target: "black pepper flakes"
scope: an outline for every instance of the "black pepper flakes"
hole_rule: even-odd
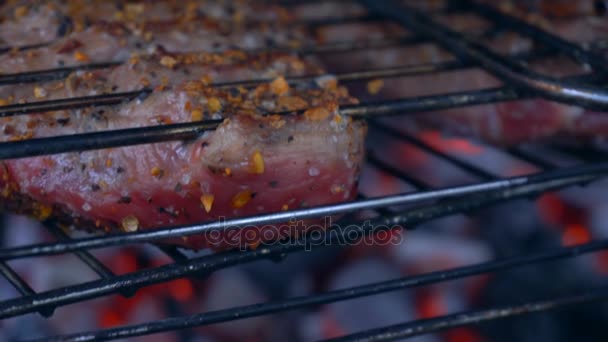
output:
[[[73,21],[71,17],[67,16],[62,16],[60,23],[57,30],[57,35],[58,37],[62,37],[72,31],[73,27]]]
[[[68,124],[70,122],[70,118],[69,117],[67,118],[60,118],[56,120],[59,125],[64,126]]]
[[[293,136],[289,136],[287,140],[289,144],[290,143],[294,140],[294,137]]]
[[[176,218],[178,217],[178,213],[168,210],[162,207],[159,207],[158,209],[159,213],[164,214],[166,214],[174,218]]]
[[[269,186],[274,188],[278,186],[278,181],[270,181],[269,184]]]
[[[103,120],[105,118],[104,115],[105,111],[101,110],[95,110],[94,112],[93,110],[92,117],[96,120]]]
[[[229,92],[232,97],[236,97],[240,95],[240,92],[238,88],[230,88]]]
[[[143,91],[139,93],[136,98],[138,101],[142,102],[148,98],[151,93],[150,91]]]
[[[132,201],[131,197],[127,196],[122,196],[118,201],[119,204],[130,204]]]
[[[124,172],[125,171],[124,168],[120,167],[117,167],[116,172],[119,174]]]

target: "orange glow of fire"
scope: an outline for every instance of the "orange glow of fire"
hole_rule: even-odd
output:
[[[193,285],[191,281],[186,279],[177,279],[166,284],[170,293],[176,300],[181,301],[186,301],[192,298],[194,294],[194,289]]]
[[[420,138],[426,142],[446,152],[450,152],[466,154],[471,155],[477,155],[483,152],[483,148],[479,146],[475,145],[470,141],[465,139],[449,137],[446,137],[438,131],[426,131],[419,134]]]
[[[484,340],[476,331],[470,328],[464,327],[456,328],[448,331],[444,334],[446,341],[451,342],[480,342]]]
[[[400,143],[389,147],[391,153],[391,157],[395,162],[395,164],[405,165],[409,168],[411,168],[423,165],[427,163],[429,159],[427,154],[423,151],[409,144],[404,143]]]
[[[422,319],[436,317],[447,313],[443,303],[441,296],[438,290],[430,289],[419,290],[416,296],[416,306],[418,317]]]
[[[340,325],[334,317],[327,311],[322,314],[323,317],[321,325],[322,335],[326,338],[337,338],[335,337],[346,335],[347,333]]]
[[[155,301],[160,298],[169,296],[178,301],[186,301],[191,299],[195,294],[195,289],[193,283],[187,279],[177,279],[172,281],[148,286],[141,288],[132,296],[128,298],[120,296],[115,296],[100,310],[97,318],[100,326],[104,328],[112,327],[129,323],[128,318],[136,309],[140,304],[146,301]],[[105,263],[117,274],[124,274],[134,272],[143,267],[156,267],[167,263],[167,260],[159,258],[153,258],[149,261],[149,265],[138,265],[137,251],[134,249],[126,249],[112,255]]]
[[[125,323],[125,317],[122,316],[124,315],[119,314],[118,310],[111,309],[107,309],[101,314],[99,319],[100,327],[103,328],[109,328],[121,325]]]
[[[537,205],[539,209],[540,214],[543,220],[547,223],[553,226],[559,226],[563,221],[564,215],[566,210],[565,205],[561,199],[555,194],[548,193],[541,195],[537,201]]]
[[[572,246],[582,244],[591,241],[591,235],[588,229],[584,225],[580,224],[570,224],[565,227],[562,236],[562,245],[567,246]]]
[[[123,274],[133,272],[137,270],[138,268],[136,253],[137,252],[127,249],[113,256],[108,264],[111,269],[117,274]]]
[[[466,293],[471,303],[475,303],[480,301],[480,297],[484,288],[485,288],[492,278],[492,274],[485,274],[477,276],[471,278],[471,284],[466,289]]]

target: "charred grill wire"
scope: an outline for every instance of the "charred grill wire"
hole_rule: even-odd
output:
[[[373,120],[374,116],[423,111],[517,99],[535,95],[573,104],[605,109],[608,103],[606,91],[595,85],[597,79],[588,76],[565,80],[557,80],[533,73],[515,60],[537,58],[544,54],[524,56],[501,56],[431,20],[425,14],[390,2],[361,1],[374,11],[373,16],[312,23],[318,25],[385,18],[396,20],[418,35],[376,42],[349,42],[302,48],[295,52],[302,54],[317,54],[396,46],[432,41],[447,48],[461,58],[439,64],[390,68],[337,74],[338,81],[349,81],[418,75],[481,66],[506,81],[505,87],[372,103],[342,107],[342,114],[368,118],[374,129],[407,141],[426,153],[434,155],[483,181],[475,184],[434,190],[423,180],[418,180],[372,156],[367,162],[416,187],[422,191],[378,198],[365,198],[357,201],[209,223],[89,238],[71,239],[49,221],[49,227],[57,242],[0,249],[0,273],[21,293],[21,297],[0,302],[0,317],[5,318],[36,312],[49,317],[57,307],[115,293],[128,296],[144,286],[192,275],[204,276],[221,269],[265,258],[279,258],[307,247],[303,241],[290,244],[275,244],[244,252],[231,251],[190,259],[173,248],[162,248],[175,262],[171,264],[117,276],[87,251],[91,249],[152,242],[171,237],[197,234],[227,227],[267,224],[367,209],[381,210],[398,204],[411,204],[410,209],[397,213],[382,211],[370,227],[348,221],[359,236],[372,233],[376,228],[397,225],[409,228],[435,218],[482,208],[491,204],[523,197],[533,197],[541,193],[569,186],[586,184],[608,174],[608,163],[598,163],[561,169],[537,156],[515,148],[507,150],[514,158],[528,162],[542,171],[531,176],[503,179],[470,163],[438,150],[414,137],[391,129]],[[108,340],[204,325],[273,313],[370,295],[559,259],[607,249],[608,242],[603,240],[586,244],[438,272],[308,296],[169,319],[136,325],[56,337],[51,340],[66,341]],[[0,159],[5,159],[193,138],[217,126],[222,120],[214,120],[17,141],[0,144]],[[421,320],[347,336],[343,340],[381,341],[407,337],[472,323],[608,298],[606,288],[596,291],[543,301]],[[8,265],[7,260],[72,252],[97,273],[100,279],[58,289],[37,293]],[[520,20],[469,0],[457,6],[491,18],[501,30],[513,30],[542,43],[553,51],[571,56],[601,71],[606,69],[604,59]],[[133,99],[149,90],[13,105],[0,107],[0,115],[5,116],[91,106],[116,104]],[[61,78],[76,70],[112,67],[115,62],[0,76],[0,84],[39,82]],[[215,86],[256,85],[263,80],[245,80]],[[328,234],[329,245],[345,231]],[[307,77],[289,79],[293,83],[310,81]]]

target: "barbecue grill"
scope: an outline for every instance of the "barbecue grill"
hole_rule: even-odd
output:
[[[439,149],[417,137],[391,127],[378,120],[382,116],[397,115],[534,97],[539,97],[599,110],[608,109],[608,94],[602,79],[608,69],[605,58],[591,50],[564,40],[522,20],[473,1],[465,0],[457,1],[441,11],[465,12],[491,19],[494,25],[485,35],[507,31],[516,32],[540,44],[544,49],[512,56],[499,55],[476,41],[432,20],[428,13],[391,1],[362,1],[370,11],[369,17],[336,18],[304,23],[308,25],[331,25],[335,23],[392,20],[414,33],[411,37],[367,42],[356,41],[295,48],[275,48],[306,54],[321,54],[414,45],[423,42],[434,42],[453,53],[454,60],[439,63],[337,73],[340,82],[363,81],[394,77],[404,77],[481,67],[506,82],[502,87],[402,99],[369,102],[342,107],[342,113],[369,121],[371,131],[400,139],[480,180],[469,184],[440,188],[370,154],[367,161],[369,165],[411,185],[416,191],[384,197],[360,197],[355,201],[227,220],[128,233],[70,239],[53,221],[45,225],[56,238],[55,242],[0,248],[0,274],[23,295],[0,302],[0,319],[35,313],[48,317],[59,307],[114,294],[129,297],[143,287],[185,277],[204,277],[218,270],[263,259],[281,260],[291,254],[324,248],[345,240],[352,243],[365,236],[396,227],[410,229],[431,220],[460,213],[470,213],[478,209],[520,198],[533,198],[550,191],[573,186],[585,186],[608,174],[608,163],[602,162],[606,154],[599,149],[576,150],[553,146],[548,147],[582,159],[583,163],[564,168],[533,151],[515,147],[502,151],[514,159],[533,165],[539,171],[528,175],[503,178],[475,164]],[[445,281],[564,259],[608,249],[608,239],[591,242],[435,272],[322,293],[180,317],[171,317],[158,321],[46,338],[59,341],[109,340],[183,329],[281,312],[410,288],[426,286]],[[155,245],[175,262],[118,275],[89,252],[94,249],[141,244],[154,244],[164,239],[198,234],[228,227],[235,228],[326,216],[347,213],[342,222],[347,229],[335,229],[324,236],[325,244],[312,244],[305,239],[262,246],[244,251],[227,251],[192,257],[177,248]],[[51,154],[193,138],[205,131],[215,129],[221,120],[204,121],[0,143],[0,159],[19,158]],[[534,301],[407,322],[336,338],[341,341],[385,341],[405,338],[466,325],[608,299],[608,288],[603,287],[551,298],[540,298]],[[30,258],[35,263],[38,258],[73,253],[98,275],[99,279],[36,293],[7,262],[15,259]],[[0,106],[0,116],[24,115],[53,110],[122,103],[146,95],[150,89],[140,91]],[[594,73],[559,80],[535,73],[519,62],[559,54],[565,55],[592,68]],[[75,70],[105,68],[114,63],[90,65],[0,76],[0,85],[60,79]],[[373,209],[377,214],[365,225],[352,214]],[[267,80],[247,80],[215,85],[221,87],[256,85]],[[288,78],[289,83],[309,82],[312,77]],[[390,210],[396,206],[408,206],[400,211]],[[291,6],[298,2],[288,2],[284,5]]]

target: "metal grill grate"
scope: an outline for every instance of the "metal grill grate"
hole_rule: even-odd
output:
[[[608,93],[601,86],[601,74],[606,71],[605,59],[529,24],[486,6],[466,0],[453,7],[491,18],[497,27],[480,35],[490,35],[497,31],[512,30],[543,44],[548,49],[523,55],[501,56],[474,42],[469,38],[431,20],[426,14],[392,1],[362,1],[373,13],[372,17],[344,18],[307,24],[324,25],[348,21],[390,19],[398,22],[418,35],[411,38],[373,42],[341,43],[303,48],[295,52],[302,54],[318,54],[410,45],[432,41],[440,44],[459,57],[443,63],[359,71],[336,74],[341,82],[393,77],[401,77],[458,70],[479,66],[501,78],[508,85],[496,88],[369,103],[343,107],[342,113],[369,120],[371,128],[407,142],[425,152],[453,165],[482,181],[457,187],[435,189],[425,180],[410,175],[370,154],[369,164],[415,187],[416,192],[378,198],[361,198],[352,202],[200,224],[72,240],[49,222],[48,229],[58,238],[55,242],[0,249],[0,273],[21,293],[21,297],[0,302],[0,319],[36,312],[49,317],[57,307],[117,293],[128,297],[144,286],[188,276],[204,276],[221,269],[266,258],[280,260],[288,254],[322,246],[307,246],[305,242],[262,246],[255,250],[223,252],[191,259],[174,248],[161,248],[175,263],[117,276],[87,251],[92,249],[155,242],[167,238],[198,234],[222,228],[267,224],[370,209],[378,210],[382,214],[364,228],[358,221],[353,222],[358,238],[388,226],[403,225],[409,228],[436,218],[473,210],[516,198],[531,198],[544,192],[591,182],[608,174],[608,163],[601,162],[603,155],[591,153],[585,165],[563,168],[518,147],[504,150],[515,159],[525,161],[542,170],[534,175],[504,179],[471,163],[437,149],[416,137],[389,127],[375,119],[381,116],[420,112],[538,96],[597,109],[608,108]],[[608,249],[608,241],[601,240],[574,247],[568,247],[474,265],[319,294],[168,319],[142,324],[43,339],[47,340],[104,340],[151,334],[159,332],[212,324],[408,288],[422,286],[459,278],[555,260]],[[191,138],[216,127],[220,119],[198,123],[177,124],[11,142],[0,144],[0,159],[7,159]],[[368,331],[338,339],[374,341],[394,340],[463,325],[608,298],[608,287],[594,291],[520,305],[446,316]],[[98,280],[37,293],[6,263],[9,259],[35,258],[64,253],[73,253],[100,276]],[[150,91],[143,89],[135,92],[4,106],[0,106],[0,115],[7,116],[70,108],[119,103],[133,99]],[[530,71],[515,61],[536,59],[559,53],[568,55],[593,67],[596,73],[559,81]],[[39,72],[0,76],[0,85],[63,78],[75,67]],[[328,233],[328,246],[347,235],[346,231]],[[384,208],[406,204],[411,208],[397,214]],[[246,80],[237,85],[253,86],[267,80]],[[310,81],[312,76],[288,79],[293,83]],[[102,68],[116,63],[110,62],[78,68]],[[234,82],[215,86],[235,86]]]

